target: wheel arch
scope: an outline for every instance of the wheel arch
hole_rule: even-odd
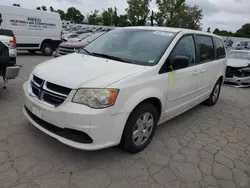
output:
[[[155,87],[152,91],[153,88],[149,89],[143,90],[136,92],[136,94],[131,96],[130,98],[131,99],[127,101],[124,107],[123,111],[125,111],[129,112],[127,117],[125,121],[125,124],[121,131],[122,131],[121,134],[120,141],[121,143],[124,133],[124,132],[127,122],[129,119],[132,113],[141,105],[145,103],[149,103],[153,105],[156,109],[158,113],[158,117],[159,119],[162,117],[164,109],[165,102],[165,98],[162,92],[158,91]],[[151,92],[149,95],[150,90]],[[152,92],[153,90],[155,92]]]
[[[48,39],[44,39],[40,45],[40,50],[42,50],[43,45],[46,43],[53,45],[53,40],[51,39],[46,38]]]

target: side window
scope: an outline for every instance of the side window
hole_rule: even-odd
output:
[[[214,60],[215,56],[214,52],[214,48],[213,44],[212,37],[208,36],[197,35],[196,37],[196,41],[198,48],[198,53],[199,51],[198,55],[200,62],[201,63],[202,63],[206,62],[210,60]]]
[[[193,36],[190,35],[182,37],[175,47],[170,56],[170,61],[171,61],[177,56],[185,56],[189,58],[189,66],[191,66],[195,65],[196,61],[195,43],[194,42]]]
[[[216,50],[216,57],[217,59],[221,59],[226,57],[226,53],[222,40],[216,37],[214,37],[215,46]]]

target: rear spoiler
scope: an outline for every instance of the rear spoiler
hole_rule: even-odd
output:
[[[0,35],[9,36],[10,37],[14,37],[14,34],[12,30],[0,29]]]

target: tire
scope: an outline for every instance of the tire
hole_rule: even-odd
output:
[[[42,45],[41,51],[44,56],[51,56],[53,52],[53,48],[51,44],[47,43],[46,43]]]
[[[29,50],[27,51],[31,54],[35,54],[36,52],[36,50]]]
[[[214,106],[217,102],[220,94],[222,82],[220,78],[216,83],[211,94],[210,93],[210,97],[204,102],[206,104],[204,105],[210,106]]]
[[[148,103],[144,103],[140,105],[131,113],[131,114],[125,126],[125,127],[120,145],[122,149],[131,153],[136,153],[141,151],[147,147],[151,141],[155,133],[158,122],[158,113],[156,109],[152,104]],[[138,122],[145,122],[140,124],[141,125],[140,127]],[[143,118],[147,119],[149,121],[144,121]],[[140,119],[141,121],[138,120]]]

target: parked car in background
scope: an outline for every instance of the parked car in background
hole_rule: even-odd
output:
[[[250,43],[249,41],[242,41],[240,42],[236,42],[232,44],[233,49],[238,50],[244,50],[249,49]]]
[[[249,87],[250,85],[250,51],[246,50],[233,50],[228,53],[228,57],[226,73],[225,83],[233,85],[237,87]]]
[[[84,48],[84,54],[75,53],[51,60],[47,63],[39,64],[33,71],[28,80],[23,86],[25,94],[24,114],[33,125],[45,133],[65,144],[79,149],[90,150],[96,150],[118,145],[125,150],[133,153],[141,151],[148,146],[152,139],[158,125],[190,109],[204,101],[207,105],[212,106],[216,104],[224,78],[226,66],[226,54],[224,45],[221,38],[213,34],[199,31],[164,27],[130,27],[126,28],[117,28],[99,37]]]
[[[31,53],[35,53],[37,51],[41,51],[43,55],[49,56],[52,55],[53,51],[58,48],[58,46],[62,41],[62,23],[59,14],[56,12],[41,11],[37,10],[27,9],[21,7],[9,6],[4,6],[0,5],[0,12],[2,15],[2,19],[3,21],[0,27],[0,29],[8,29],[13,31],[15,35],[17,43],[17,49],[23,50],[27,50]]]
[[[81,34],[76,36],[77,37],[68,38],[67,42],[78,42],[94,34],[95,33],[85,33]]]
[[[56,52],[55,57],[59,57],[60,56],[65,55],[76,52],[80,52],[79,51],[90,43],[97,38],[106,33],[107,32],[100,32],[93,34],[85,38],[79,39],[81,40],[77,40],[74,42],[64,42],[60,44],[58,50]]]
[[[76,37],[79,35],[75,33],[68,33],[62,36],[64,42],[70,40],[68,39]]]
[[[84,38],[92,34],[93,33],[92,30],[87,29],[85,30],[79,31],[74,33],[70,33],[63,35],[63,39],[64,43],[66,41],[78,41],[80,37],[81,38]]]
[[[8,80],[13,79],[15,79],[19,74],[20,67],[18,66],[16,66],[16,58],[17,54],[16,43],[16,39],[14,35],[13,31],[0,29],[0,76],[4,78],[3,79],[5,83],[6,84]],[[0,15],[0,25],[1,23],[1,13]],[[5,88],[6,88],[5,84],[4,87]]]

